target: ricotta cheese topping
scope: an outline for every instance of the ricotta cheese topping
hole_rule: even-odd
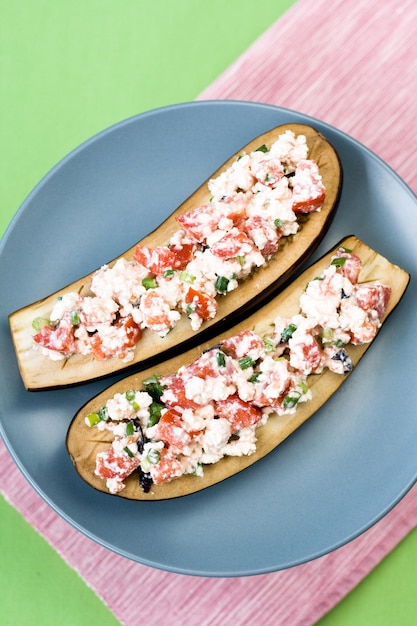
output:
[[[105,265],[92,276],[89,296],[69,293],[58,299],[48,319],[37,318],[33,323],[35,332],[33,339],[51,359],[65,358],[72,354],[92,355],[99,360],[114,356],[126,362],[133,360],[135,347],[145,329],[165,337],[183,315],[187,316],[194,331],[198,330],[204,321],[215,318],[218,307],[218,298],[231,292],[256,269],[266,264],[278,251],[280,239],[298,233],[300,215],[321,210],[325,197],[325,191],[317,164],[308,158],[308,148],[305,137],[286,130],[269,149],[264,145],[249,154],[243,154],[226,170],[207,184],[212,198],[207,204],[190,210],[178,217],[179,227],[165,246],[151,247],[140,245],[136,247],[133,260],[119,259],[112,267]]]
[[[98,412],[85,417],[86,426],[112,432],[114,439],[110,447],[97,455],[95,472],[106,484],[107,489],[114,494],[123,490],[126,478],[136,471],[142,488],[147,492],[153,484],[163,484],[186,474],[203,475],[205,465],[215,463],[224,457],[250,455],[256,451],[256,430],[274,414],[283,415],[294,413],[299,405],[312,398],[308,377],[328,370],[341,375],[349,373],[353,366],[346,346],[371,342],[379,327],[391,294],[391,288],[378,282],[359,284],[360,258],[341,247],[333,256],[329,265],[320,276],[309,282],[299,301],[300,311],[290,318],[276,317],[270,334],[262,337],[251,330],[246,330],[226,339],[171,375],[151,377],[143,382],[143,388],[115,394]]]

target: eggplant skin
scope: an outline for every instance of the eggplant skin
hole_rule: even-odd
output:
[[[109,435],[87,427],[84,420],[87,415],[98,410],[116,393],[124,393],[130,389],[140,389],[143,380],[155,373],[164,375],[176,372],[181,366],[191,363],[204,351],[209,349],[225,339],[249,328],[260,335],[268,333],[276,316],[290,317],[298,312],[299,298],[307,283],[327,267],[334,252],[342,245],[363,260],[359,282],[372,282],[379,281],[391,287],[392,293],[382,321],[382,325],[399,303],[407,288],[410,277],[406,271],[391,263],[353,235],[342,240],[318,261],[306,270],[270,302],[246,319],[210,341],[159,364],[156,370],[152,368],[124,378],[106,389],[83,406],[74,417],[68,430],[66,442],[67,450],[80,477],[92,487],[109,495],[104,482],[94,474],[96,453],[110,445]],[[149,493],[145,493],[140,487],[137,473],[132,474],[126,481],[126,488],[115,496],[129,499],[148,501],[175,498],[191,494],[216,484],[247,468],[270,452],[314,414],[338,389],[351,373],[341,375],[325,370],[322,374],[311,374],[308,380],[313,398],[299,406],[295,414],[285,416],[271,415],[266,424],[257,429],[257,450],[252,456],[226,457],[214,464],[205,466],[203,478],[190,475],[183,476],[163,485],[153,485]],[[371,344],[349,345],[348,351],[354,369]]]
[[[73,355],[66,359],[54,361],[44,356],[32,340],[32,321],[37,317],[48,318],[56,298],[70,291],[87,294],[92,273],[48,296],[9,314],[9,324],[21,377],[27,390],[36,391],[69,387],[110,376],[118,372],[142,369],[201,343],[257,308],[280,289],[317,248],[327,231],[336,212],[340,197],[343,178],[342,167],[337,152],[321,133],[310,126],[299,124],[286,124],[277,127],[257,137],[232,156],[214,173],[156,229],[120,256],[131,260],[137,244],[152,246],[166,245],[171,235],[178,230],[178,216],[209,201],[210,193],[207,186],[208,180],[217,176],[234,162],[243,151],[250,152],[264,144],[269,147],[284,131],[291,130],[297,135],[305,135],[309,149],[308,158],[316,161],[326,190],[326,198],[320,212],[314,212],[305,217],[297,234],[283,239],[280,248],[273,258],[240,284],[230,297],[220,298],[218,312],[215,318],[204,323],[199,331],[193,331],[188,320],[184,316],[164,339],[146,329],[136,347],[134,359],[128,363],[124,363],[115,356],[99,362],[92,356]],[[117,259],[106,263],[111,266]]]

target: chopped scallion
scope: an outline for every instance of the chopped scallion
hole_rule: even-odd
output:
[[[146,290],[156,288],[158,285],[157,281],[155,277],[146,277],[142,280],[142,284],[143,286]]]
[[[220,351],[219,350],[216,354],[216,358],[218,366],[221,367],[225,367],[226,363],[226,357],[224,353]]]
[[[172,269],[168,269],[164,271],[163,276],[165,278],[169,278],[173,277],[176,273],[176,270]]]
[[[126,428],[125,432],[126,436],[131,436],[134,434],[135,430],[133,422],[131,420],[126,424]]]
[[[264,337],[263,340],[264,349],[265,353],[269,353],[274,351],[275,347],[275,344],[272,338]]]
[[[335,258],[331,261],[331,265],[337,266],[335,267],[337,268],[342,268],[345,264],[347,259],[345,258],[347,257],[337,257],[339,258]]]
[[[196,277],[185,271],[181,271],[180,274],[180,280],[184,282],[192,284],[195,281]]]
[[[75,326],[79,325],[80,323],[80,319],[79,312],[75,310],[70,311],[70,315],[71,323]]]
[[[239,359],[239,365],[242,370],[244,370],[255,365],[255,362],[251,357],[247,356]]]
[[[282,330],[281,335],[281,341],[283,342],[287,342],[292,336],[295,331],[296,331],[297,327],[295,324],[291,324]]]
[[[151,427],[157,424],[161,416],[162,408],[162,406],[156,402],[152,402],[152,403],[149,408],[149,417],[147,427]]]
[[[127,455],[131,458],[135,457],[134,456],[133,452],[130,450],[128,446],[127,446],[123,448],[124,452],[126,452]]]
[[[215,283],[215,287],[216,291],[222,294],[228,293],[227,292],[227,288],[229,283],[229,279],[226,277],[222,276],[218,276]]]
[[[283,401],[283,407],[287,409],[289,408],[293,408],[298,402],[301,396],[301,393],[296,391],[292,391],[291,393],[286,396],[285,397]]]
[[[45,326],[49,326],[51,323],[49,319],[40,317],[36,317],[32,322],[32,328],[38,332],[44,328]]]
[[[99,419],[102,421],[107,421],[109,416],[108,415],[108,410],[106,406],[103,407],[98,410]]]
[[[160,398],[165,388],[159,381],[160,375],[155,374],[150,377],[142,381],[145,387],[147,392],[152,397],[154,401],[159,401]]]
[[[99,421],[101,421],[99,416],[98,413],[94,412],[88,415],[86,419],[88,423],[88,425],[92,427],[99,423]]]
[[[160,458],[160,451],[154,448],[151,448],[148,453],[147,455],[147,459],[151,464],[155,465],[159,462]]]

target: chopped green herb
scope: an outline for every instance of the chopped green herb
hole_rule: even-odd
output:
[[[173,277],[176,273],[176,270],[172,269],[168,269],[164,271],[163,276],[165,278],[169,278]]]
[[[275,343],[274,343],[273,339],[266,337],[263,338],[264,349],[265,353],[269,353],[274,351],[275,347]]]
[[[143,287],[147,290],[156,288],[158,285],[157,281],[155,277],[145,277],[142,281],[142,283]]]
[[[337,268],[342,268],[345,264],[347,259],[345,258],[347,257],[337,257],[339,258],[335,258],[331,261],[331,265],[337,266],[335,267]]]
[[[36,317],[32,322],[32,328],[38,332],[44,328],[45,326],[49,326],[51,323],[49,319],[40,317]]]
[[[154,465],[158,463],[160,459],[160,451],[154,448],[151,448],[148,453],[146,458],[149,462],[149,463]]]
[[[202,463],[198,462],[194,470],[193,474],[199,477],[202,477],[204,474],[203,466]]]
[[[153,401],[149,408],[149,418],[147,426],[151,427],[157,424],[161,416],[162,409],[161,405]]]
[[[260,146],[254,151],[259,151],[264,153],[268,152],[268,149],[266,145],[264,144]]]
[[[135,430],[133,422],[131,420],[126,424],[126,428],[125,432],[126,436],[132,436],[135,432]]]
[[[287,342],[292,336],[295,331],[296,331],[297,327],[296,325],[292,323],[281,332],[281,338],[282,342]]]
[[[323,327],[321,332],[321,336],[324,343],[328,343],[332,341],[333,337],[333,329],[328,327]]]
[[[142,382],[145,387],[147,392],[152,397],[154,401],[158,402],[162,394],[165,389],[165,386],[161,385],[159,381],[160,375],[155,374],[148,378],[142,381]]]
[[[94,426],[99,423],[100,419],[98,413],[94,412],[88,415],[86,419],[87,419],[89,426]]]
[[[98,414],[100,421],[107,421],[109,418],[108,414],[108,410],[106,406],[99,408]]]
[[[227,288],[229,283],[229,279],[226,277],[222,276],[218,276],[215,283],[215,288],[219,293],[223,294],[227,293]]]
[[[220,351],[219,350],[216,354],[216,358],[218,366],[221,367],[225,367],[226,363],[226,357],[224,353]]]
[[[195,303],[191,303],[187,305],[186,310],[186,314],[189,318],[196,310],[196,305]]]
[[[80,319],[79,312],[75,310],[74,310],[70,312],[70,316],[71,322],[74,326],[76,326],[80,324]]]
[[[127,455],[131,458],[135,457],[134,456],[133,452],[129,449],[130,448],[126,446],[126,447],[123,448],[124,452],[126,452]]]
[[[256,372],[249,378],[249,382],[254,383],[258,382],[259,378],[261,374],[261,372]]]
[[[236,261],[243,267],[246,261],[246,257],[244,255],[240,255],[236,257]]]
[[[284,221],[281,219],[278,218],[274,220],[274,224],[277,229],[279,229],[283,228],[284,224]]]
[[[305,394],[307,393],[309,388],[308,387],[304,382],[300,382],[299,385],[300,388],[303,394]]]
[[[128,401],[131,401],[135,399],[136,395],[136,394],[135,390],[131,389],[127,391],[126,390],[125,396]]]
[[[180,280],[184,282],[192,284],[195,281],[196,277],[185,271],[181,271],[180,274]]]
[[[283,407],[287,409],[289,408],[293,408],[298,402],[301,396],[301,393],[296,391],[292,391],[291,393],[286,396],[285,397],[283,401]]]
[[[246,357],[242,357],[238,362],[241,369],[244,370],[255,365],[255,362],[251,357],[247,356]]]

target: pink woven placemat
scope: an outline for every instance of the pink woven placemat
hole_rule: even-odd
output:
[[[338,0],[300,0],[244,53],[234,64],[200,95],[200,99],[229,99],[248,100],[278,105],[299,111],[336,126],[368,146],[387,162],[416,191],[417,179],[413,156],[414,133],[409,131],[415,124],[417,83],[417,59],[416,48],[417,4],[412,0],[358,0],[354,3]],[[314,624],[354,587],[417,523],[417,487],[413,488],[387,516],[354,541],[330,554],[292,569],[256,577],[220,579],[191,577],[155,570],[118,556],[99,546],[72,528],[44,503],[22,476],[4,446],[0,442],[0,490],[31,524],[84,579],[125,626],[137,626],[137,608],[130,600],[140,592],[142,597],[150,597],[158,586],[158,604],[141,603],[141,622],[155,624],[162,618],[165,626],[214,626],[228,624],[239,626],[261,623],[265,626],[305,626]]]

